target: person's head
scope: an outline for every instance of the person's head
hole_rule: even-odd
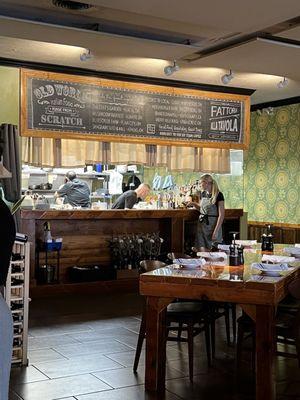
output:
[[[149,193],[151,189],[149,185],[145,183],[141,183],[135,191],[136,192],[138,197],[142,199],[144,199]]]
[[[73,181],[76,177],[76,173],[73,171],[68,171],[66,174],[66,181]]]
[[[219,189],[217,183],[210,174],[205,174],[200,177],[200,183],[201,191],[206,191],[211,194],[212,203],[214,204],[216,201],[217,196],[219,192]]]

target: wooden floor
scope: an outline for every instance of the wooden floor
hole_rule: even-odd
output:
[[[30,308],[29,368],[12,368],[10,400],[76,400],[160,400],[163,398],[147,395],[144,391],[144,354],[142,354],[137,375],[132,373],[132,368],[140,320],[141,301],[138,295],[134,294],[115,295],[92,296],[88,297],[80,295],[38,299],[32,301]],[[203,336],[195,337],[195,349],[194,384],[189,383],[188,374],[187,348],[185,343],[179,344],[170,341],[167,346],[167,363],[166,400],[195,399],[254,400],[254,392],[253,375],[251,371],[250,352],[245,351],[242,368],[238,379],[235,366],[235,347],[226,345],[223,321],[219,319],[217,330],[217,346],[216,357],[211,368],[207,367]],[[300,399],[300,370],[295,359],[285,359],[278,357],[277,362],[277,400]]]

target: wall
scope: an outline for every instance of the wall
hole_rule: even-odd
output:
[[[0,108],[0,123],[10,123],[15,125],[19,125],[19,69],[17,68],[4,67],[0,66],[0,91],[1,95],[0,100],[1,107]]]
[[[244,163],[245,209],[248,213],[248,220],[253,221],[261,221],[296,224],[300,224],[300,135],[299,131],[300,125],[300,104],[276,108],[273,115],[262,114],[258,115],[255,111],[251,115],[251,137],[250,148],[244,155]]]

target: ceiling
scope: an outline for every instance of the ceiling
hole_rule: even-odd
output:
[[[97,71],[106,71],[204,84],[223,85],[220,78],[231,69],[234,73],[234,79],[226,86],[255,89],[251,99],[252,105],[300,96],[300,0],[275,0],[269,1],[253,0],[247,3],[239,0],[212,0],[208,1],[196,0],[147,0],[87,0],[91,8],[79,10],[56,7],[51,0],[11,0],[0,2],[0,57],[5,58],[51,64],[63,65]],[[175,58],[181,69],[167,78],[164,73],[164,67],[172,63]],[[84,62],[79,59],[83,49],[90,49],[92,58]],[[279,37],[279,44],[257,40],[257,37],[272,38],[273,36]],[[280,89],[276,86],[283,77],[288,78],[288,85]],[[282,44],[283,39],[292,40],[293,47]]]

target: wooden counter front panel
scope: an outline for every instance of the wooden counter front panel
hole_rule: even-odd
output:
[[[114,235],[152,233],[159,233],[164,240],[162,247],[162,252],[183,252],[185,238],[193,238],[195,223],[198,218],[198,212],[194,210],[109,210],[105,211],[85,210],[61,211],[21,210],[21,231],[27,234],[32,245],[31,258],[31,276],[32,284],[35,284],[35,249],[37,239],[43,240],[44,228],[44,223],[49,220],[53,238],[61,237],[63,241],[60,264],[60,282],[68,282],[68,268],[75,265],[88,265],[92,264],[106,266],[111,265],[109,241]],[[226,210],[226,220],[238,223],[243,210]],[[44,253],[40,253],[40,266],[45,262]],[[55,259],[49,254],[49,263],[55,264]],[[51,254],[55,256],[56,252]]]
[[[170,248],[171,229],[172,224],[170,219],[117,220],[50,220],[51,230],[53,238],[61,237],[64,241],[60,255],[60,282],[66,282],[69,280],[68,275],[68,268],[75,265],[98,265],[107,266],[111,265],[111,260],[109,244],[109,240],[114,236],[125,234],[160,233],[164,240],[162,250]],[[43,239],[43,220],[35,220],[35,233],[36,239]],[[55,264],[55,260],[56,252],[48,253],[49,263]],[[34,251],[31,266],[31,276],[34,277]],[[40,253],[40,265],[43,265],[45,260],[44,253]]]

